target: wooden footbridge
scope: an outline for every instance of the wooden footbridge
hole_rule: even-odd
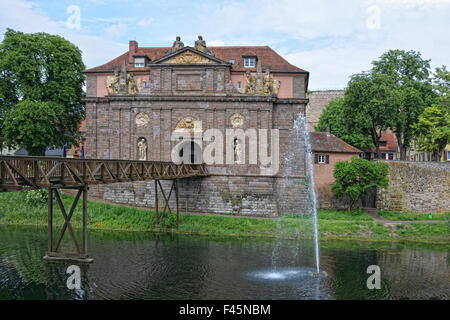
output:
[[[158,209],[158,189],[161,190],[164,202],[164,215],[167,207],[170,213],[169,201],[173,190],[175,190],[177,225],[179,225],[178,180],[193,177],[206,176],[207,172],[203,164],[175,164],[171,162],[126,160],[82,159],[17,156],[0,156],[0,192],[39,189],[48,189],[48,250],[45,259],[52,260],[73,260],[81,262],[92,262],[87,253],[87,193],[89,185],[136,181],[154,180],[155,190],[155,200],[156,224],[159,225],[160,219]],[[83,237],[81,248],[74,232],[70,221],[81,195],[83,204],[82,231]],[[53,240],[53,201],[54,197],[65,220],[56,243]],[[68,213],[62,202],[59,189],[73,189],[79,190]],[[76,253],[62,253],[58,252],[62,239],[67,229],[68,229],[76,249]],[[166,196],[159,180],[173,180],[169,194]]]

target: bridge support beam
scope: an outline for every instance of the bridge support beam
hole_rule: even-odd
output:
[[[75,189],[79,190],[73,202],[70,210],[68,214],[67,213],[63,203],[59,192],[57,188],[49,188],[48,197],[49,195],[48,204],[48,250],[43,259],[53,261],[72,261],[82,263],[89,263],[93,262],[93,259],[89,258],[87,252],[87,196],[88,188],[86,185]],[[83,197],[82,202],[82,244],[81,249],[71,223],[71,219],[74,213],[76,207],[81,196]],[[55,198],[65,221],[62,227],[57,240],[55,244],[54,240],[53,231],[53,201]],[[58,252],[61,243],[66,230],[69,230],[70,235],[74,244],[76,251],[75,253],[64,253]]]
[[[154,179],[155,187],[155,193],[154,197],[155,201],[155,210],[156,226],[157,228],[166,215],[166,212],[171,215],[172,211],[170,207],[169,202],[172,195],[174,190],[175,190],[176,211],[176,215],[177,227],[179,226],[180,217],[179,216],[179,196],[178,183],[178,179],[173,179],[171,187],[167,196],[164,191],[163,187],[158,179]],[[163,197],[164,203],[164,208],[160,216],[159,207],[159,200],[158,189],[160,190]]]

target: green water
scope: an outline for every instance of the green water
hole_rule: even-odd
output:
[[[413,243],[377,243],[350,241],[328,241],[320,243],[321,276],[317,277],[312,272],[315,268],[314,245],[312,241],[280,241],[260,239],[246,239],[143,233],[89,232],[89,253],[95,262],[88,266],[81,266],[81,290],[71,290],[67,288],[67,267],[74,263],[49,264],[42,259],[47,247],[47,228],[7,226],[0,226],[0,299],[449,299],[450,286],[448,246]],[[372,290],[367,289],[367,268],[371,265],[379,265],[381,272],[381,288]],[[67,238],[63,245],[66,250],[71,248]]]

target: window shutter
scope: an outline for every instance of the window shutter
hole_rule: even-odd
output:
[[[325,160],[326,164],[329,164],[329,155],[328,154],[326,155],[325,156],[326,159]]]
[[[314,154],[314,163],[316,163],[317,165],[318,161],[318,154]]]

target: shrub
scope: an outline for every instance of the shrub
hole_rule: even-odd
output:
[[[26,201],[24,202],[31,206],[39,206],[47,203],[48,201],[48,191],[45,189],[38,189],[34,190],[26,191],[24,200]]]
[[[353,209],[361,197],[367,193],[367,190],[375,186],[387,188],[388,186],[388,180],[387,176],[388,172],[388,165],[382,161],[373,162],[363,159],[354,156],[350,161],[340,161],[335,164],[333,176],[334,174],[335,181],[332,185],[332,192],[333,190],[338,198],[347,195],[351,198],[349,210]]]

